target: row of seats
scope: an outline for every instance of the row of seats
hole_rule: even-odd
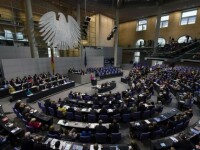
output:
[[[121,114],[116,114],[110,117],[111,116],[105,115],[99,115],[99,117],[96,117],[98,116],[94,114],[90,114],[90,113],[86,115],[86,121],[90,123],[94,123],[98,121],[98,120],[102,120],[105,123],[110,122],[115,119],[115,120],[119,122],[119,121],[128,122],[137,120],[144,119],[148,118],[156,114],[157,113],[161,113],[163,111],[163,107],[160,107],[156,108],[152,108],[151,110],[147,110],[142,113],[141,111],[129,113],[128,114],[124,114],[120,115]],[[80,115],[74,115],[74,113],[72,112],[67,112],[65,116],[61,111],[57,110],[57,113],[55,113],[53,108],[49,107],[49,111],[50,115],[55,116],[55,114],[57,114],[56,117],[61,118],[66,118],[67,120],[74,121],[74,120],[79,122],[83,122],[84,121],[84,117]],[[38,105],[43,112],[44,113],[46,114],[48,112],[43,104],[44,103],[38,102]]]
[[[96,142],[101,144],[108,143],[109,140],[112,144],[119,142],[121,139],[121,133],[112,133],[109,135],[106,133],[96,133],[95,133],[93,138],[93,136],[89,136],[81,135],[79,137],[79,141],[83,143],[89,143],[94,142],[94,138]],[[51,138],[54,138],[59,139],[61,138],[57,135],[53,135],[48,133],[47,136]],[[69,141],[72,139],[66,139]]]
[[[137,138],[142,141],[149,139],[153,139],[162,137],[163,136],[168,136],[175,133],[179,132],[184,129],[188,126],[190,120],[186,120],[188,121],[182,122],[178,124],[172,129],[166,129],[168,130],[164,132],[161,128],[153,132],[139,132],[136,134],[136,138]]]

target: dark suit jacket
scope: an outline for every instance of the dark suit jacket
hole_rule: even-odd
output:
[[[113,124],[113,123],[109,125],[109,129],[110,133],[118,133],[119,131],[119,125],[117,124]]]
[[[95,132],[98,133],[106,133],[107,131],[106,127],[105,127],[101,125],[97,125],[96,127],[95,125]]]
[[[100,110],[100,114],[103,115],[107,115],[107,110],[103,108]]]
[[[21,142],[21,150],[35,150],[33,149],[34,143],[31,139],[23,138]]]

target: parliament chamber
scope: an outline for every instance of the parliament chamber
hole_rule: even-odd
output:
[[[0,150],[7,150],[200,150],[200,48],[200,36],[199,32],[200,16],[200,1],[193,0],[60,0],[0,0]]]

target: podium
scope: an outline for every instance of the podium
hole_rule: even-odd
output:
[[[91,80],[92,87],[93,86],[97,85],[97,79],[95,79]]]

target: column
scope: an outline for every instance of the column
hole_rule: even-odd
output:
[[[25,11],[26,15],[27,27],[28,33],[29,43],[31,50],[31,54],[32,58],[36,58],[40,57],[38,55],[38,50],[36,46],[36,42],[34,32],[33,16],[32,11],[31,0],[24,0],[25,2]]]
[[[158,39],[160,35],[160,24],[162,12],[162,7],[160,6],[158,6],[157,16],[157,20],[155,33],[154,44],[154,49],[153,53],[156,53],[156,48],[158,45]]]
[[[119,10],[120,9],[116,8],[116,15],[115,22],[115,26],[117,26],[117,29],[115,33],[115,37],[114,41],[115,39],[114,44],[114,66],[117,67],[118,63],[117,65],[118,59],[118,41],[119,27]]]
[[[80,4],[78,0],[77,3],[77,12],[76,16],[78,25],[80,26]]]
[[[76,20],[80,28],[81,31],[81,26],[80,26],[81,24],[80,24],[80,1],[79,0],[77,0],[77,9],[76,9]],[[80,50],[79,56],[82,56],[84,54],[82,52],[83,47],[82,47],[82,43],[80,42],[80,48],[79,48]],[[80,32],[82,32],[80,31]]]

